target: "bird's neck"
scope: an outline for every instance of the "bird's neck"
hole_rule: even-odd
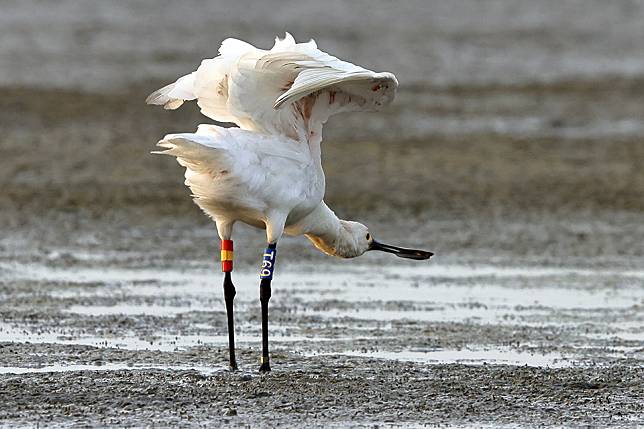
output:
[[[331,209],[322,201],[319,206],[305,220],[306,225],[303,232],[316,248],[329,255],[341,257],[350,257],[355,256],[350,250],[354,247],[350,246],[351,236],[349,232],[345,227],[346,222],[339,219]]]
[[[330,244],[336,239],[341,227],[340,220],[330,208],[322,201],[313,211],[302,220],[302,233],[308,235],[314,236]]]

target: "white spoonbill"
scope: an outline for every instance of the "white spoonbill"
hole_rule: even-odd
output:
[[[262,351],[260,371],[270,371],[268,347],[268,304],[276,258],[276,245],[282,235],[304,235],[323,253],[344,258],[358,257],[368,250],[380,250],[411,259],[429,259],[432,252],[400,248],[380,243],[373,239],[366,226],[356,222],[339,219],[324,202],[325,178],[321,163],[322,126],[330,116],[341,112],[377,110],[393,100],[398,83],[394,75],[387,72],[377,73],[338,59],[318,50],[316,42],[297,43],[288,32],[283,40],[277,38],[272,49],[262,50],[240,40],[230,38],[223,41],[217,57],[203,60],[197,70],[154,92],[145,100],[149,104],[162,105],[167,109],[176,109],[185,101],[196,100],[203,114],[216,121],[234,123],[240,128],[227,128],[206,124],[200,125],[196,132],[166,135],[158,144],[165,151],[155,152],[175,156],[179,164],[186,168],[185,183],[191,190],[195,203],[215,221],[221,242],[221,255],[229,338],[230,368],[236,369],[233,308],[235,289],[231,279],[233,255],[232,226],[238,221],[266,230],[267,247],[263,254],[260,276],[260,297],[262,316]]]

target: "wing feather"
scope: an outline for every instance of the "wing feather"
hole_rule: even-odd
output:
[[[371,71],[345,72],[332,69],[306,69],[299,74],[292,87],[277,98],[274,104],[274,108],[279,108],[283,105],[315,92],[328,89],[334,87],[364,98],[366,110],[370,107],[376,108],[392,101],[398,84],[393,73],[376,73]]]
[[[339,59],[319,50],[315,42],[297,43],[287,32],[284,39],[277,38],[272,50],[262,50],[238,39],[227,39],[222,42],[218,57],[204,60],[196,71],[153,93],[146,101],[151,104],[158,104],[171,109],[177,108],[185,101],[196,99],[203,114],[218,121],[236,123],[240,128],[266,134],[280,134],[302,141],[317,133],[321,135],[321,126],[332,115],[344,111],[376,110],[393,100],[398,83],[394,75],[387,72],[377,73]]]

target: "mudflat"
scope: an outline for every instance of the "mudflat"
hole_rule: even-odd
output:
[[[171,113],[143,105],[146,95],[214,51],[213,41],[241,30],[201,18],[185,23],[151,8],[143,28],[130,24],[142,3],[124,2],[110,13],[65,0],[50,14],[30,2],[14,3],[0,19],[15,27],[0,54],[11,57],[27,36],[37,41],[30,55],[18,56],[0,82],[0,398],[0,426],[201,426],[362,427],[599,426],[634,427],[644,424],[644,271],[644,144],[644,82],[639,44],[627,43],[641,32],[640,7],[627,2],[590,3],[579,20],[573,9],[544,2],[520,2],[510,18],[503,3],[483,12],[477,2],[466,2],[447,13],[436,1],[430,13],[402,6],[394,19],[379,7],[368,17],[375,22],[417,23],[395,26],[381,46],[372,43],[375,26],[363,25],[350,32],[337,30],[363,12],[357,5],[344,13],[333,10],[311,30],[322,48],[372,59],[374,68],[394,70],[402,84],[397,101],[385,112],[334,117],[325,129],[323,160],[327,178],[327,201],[341,217],[363,221],[381,241],[433,250],[437,256],[422,264],[371,253],[353,261],[335,260],[318,253],[303,237],[281,240],[270,310],[272,374],[259,375],[260,326],[258,268],[264,232],[240,226],[235,230],[236,311],[239,373],[226,370],[227,338],[215,226],[192,204],[179,167],[172,159],[148,154],[164,133],[192,130],[207,120],[191,104]],[[282,21],[256,26],[268,14],[261,8],[248,15],[248,38],[257,39],[282,31]],[[290,8],[284,22],[312,9]]]
[[[642,272],[642,148],[638,136],[567,136],[556,123],[548,133],[433,132],[424,138],[399,136],[394,127],[404,113],[393,112],[392,129],[383,128],[372,137],[342,138],[342,125],[324,146],[329,202],[341,216],[365,221],[377,238],[411,246],[427,247],[438,254],[427,264],[410,264],[380,254],[353,261],[334,260],[317,253],[304,239],[283,239],[271,308],[273,374],[257,374],[260,323],[256,268],[263,232],[240,227],[236,235],[237,334],[241,372],[227,372],[225,317],[216,253],[218,244],[214,227],[191,202],[176,163],[147,153],[162,133],[191,128],[202,119],[192,107],[172,114],[149,110],[137,102],[154,83],[122,94],[101,95],[66,91],[3,89],[2,198],[0,363],[2,421],[7,424],[174,425],[356,426],[491,425],[599,425],[630,426],[642,423],[642,367],[644,276]],[[559,98],[566,89],[536,88],[455,89],[428,93],[426,98],[452,97],[490,100],[507,93],[530,100],[535,92]],[[571,86],[567,98],[595,98],[594,90]],[[636,81],[615,98],[638,97],[640,85]],[[428,106],[427,116],[441,116],[437,106]],[[388,117],[374,115],[372,125]]]

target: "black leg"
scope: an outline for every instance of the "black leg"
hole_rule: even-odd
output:
[[[233,300],[236,294],[236,291],[231,279],[231,272],[225,272],[224,283],[224,295],[227,313],[227,320],[229,340],[229,361],[231,370],[237,370],[238,368],[235,357],[234,320]]]
[[[262,268],[260,274],[260,298],[262,317],[262,355],[260,361],[260,372],[270,372],[268,336],[268,305],[271,294],[271,284],[276,258],[276,242],[268,245],[263,256]]]
[[[271,280],[262,279],[260,285],[260,297],[262,317],[262,355],[260,359],[260,372],[268,372],[272,369],[270,367],[268,346],[268,305],[271,294]]]
[[[238,368],[235,357],[234,326],[234,310],[233,303],[236,291],[231,279],[231,274],[233,267],[233,244],[232,240],[222,240],[221,245],[221,252],[222,270],[224,273],[224,281],[223,285],[227,316],[227,322],[229,338],[229,362],[231,370],[237,370]]]

